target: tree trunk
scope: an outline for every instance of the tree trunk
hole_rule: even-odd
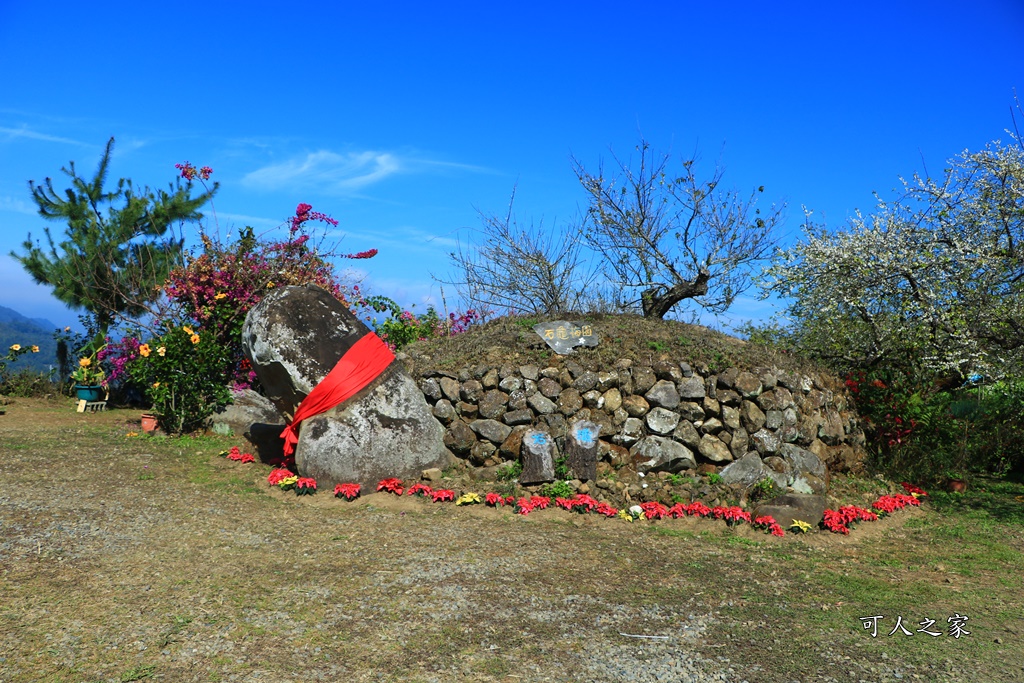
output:
[[[681,300],[701,296],[708,292],[708,282],[710,275],[707,270],[701,269],[692,281],[682,281],[667,289],[663,286],[658,286],[645,290],[641,295],[642,308],[644,317],[663,319],[666,314]]]

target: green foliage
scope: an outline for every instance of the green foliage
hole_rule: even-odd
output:
[[[960,477],[967,472],[1002,474],[1024,462],[1024,381],[1009,381],[945,388],[930,381],[928,375],[917,377],[909,372],[878,370],[870,373],[860,372],[850,374],[846,381],[862,419],[869,445],[878,467],[895,475],[918,480],[936,482],[954,473]]]
[[[690,477],[677,473],[673,473],[668,475],[667,479],[668,483],[672,486],[678,486],[689,483],[691,484],[695,481]]]
[[[722,483],[723,480],[720,474],[716,473],[711,473],[707,476],[709,484],[716,485]]]
[[[14,390],[14,385],[11,384],[12,380],[12,375],[8,370],[8,364],[26,354],[39,352],[38,346],[28,346],[15,343],[10,346],[6,354],[0,358],[0,393],[10,395]],[[20,385],[21,381],[16,384]]]
[[[55,189],[49,177],[39,186],[30,180],[32,195],[42,218],[67,224],[63,240],[56,241],[48,228],[43,229],[49,246],[44,248],[29,235],[23,246],[24,254],[12,253],[37,283],[51,286],[56,297],[73,308],[84,309],[94,314],[98,324],[96,347],[114,320],[142,316],[160,296],[158,288],[181,256],[183,239],[167,235],[173,224],[200,220],[199,208],[213,197],[217,187],[192,197],[191,186],[176,179],[169,191],[135,188],[130,180],[120,179],[113,191],[104,190],[114,143],[111,137],[94,177],[89,181],[78,175],[73,162],[61,171],[71,179],[71,187],[62,193]]]
[[[462,313],[450,313],[447,319],[440,317],[433,306],[429,306],[426,313],[418,316],[409,310],[405,310],[392,299],[382,296],[372,296],[360,300],[359,304],[365,308],[370,308],[379,313],[387,313],[387,319],[374,322],[375,331],[392,349],[397,351],[415,341],[460,334],[481,320],[481,316],[473,309],[468,309]]]
[[[665,351],[669,348],[664,342],[656,341],[648,341],[648,348],[652,350],[660,353]]]
[[[755,501],[771,500],[783,492],[771,477],[766,477],[755,484],[750,490],[750,498]]]
[[[380,338],[398,350],[412,342],[435,337],[442,321],[433,306],[429,306],[425,314],[418,316],[408,310],[404,310],[394,301],[389,298],[380,296],[366,298],[367,303],[378,312],[387,312],[388,316],[385,320],[376,324],[375,330]]]
[[[713,373],[724,370],[732,364],[726,355],[716,350],[712,355],[712,356],[708,364],[709,371]]]
[[[0,373],[0,395],[19,397],[40,397],[56,392],[57,386],[46,374],[28,369],[22,369],[9,374]]]
[[[188,433],[201,428],[205,420],[217,410],[230,402],[230,392],[227,386],[228,351],[217,343],[212,334],[194,330],[188,326],[169,326],[165,333],[138,347],[139,356],[128,363],[127,372],[132,381],[143,390],[158,417],[159,425],[169,433]]]
[[[522,472],[522,464],[518,461],[504,464],[496,470],[496,477],[498,481],[517,481]]]
[[[566,458],[564,456],[554,459],[554,470],[556,479],[566,480],[572,478],[573,474],[566,463]]]
[[[575,493],[567,481],[563,480],[557,480],[557,481],[545,484],[539,490],[540,495],[555,498],[571,498]]]

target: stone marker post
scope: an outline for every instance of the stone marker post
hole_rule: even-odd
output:
[[[587,420],[579,420],[572,425],[565,439],[565,450],[566,464],[576,478],[582,481],[595,481],[597,477],[596,469],[599,431],[599,425]]]
[[[523,469],[520,479],[520,483],[525,485],[549,482],[555,480],[554,467],[554,459],[555,443],[551,436],[545,432],[537,430],[530,430],[522,437],[521,458]]]

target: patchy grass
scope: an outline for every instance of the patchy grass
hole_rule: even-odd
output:
[[[978,482],[963,496],[936,495],[919,510],[904,511],[875,523],[861,523],[848,538],[823,532],[774,538],[751,529],[692,519],[629,523],[548,510],[522,518],[506,510],[438,505],[378,494],[347,504],[324,493],[308,497],[278,495],[265,486],[266,467],[232,463],[216,455],[233,443],[221,438],[178,439],[126,438],[135,412],[76,414],[69,402],[16,399],[0,421],[0,643],[0,681],[273,680],[490,681],[588,680],[588,664],[616,646],[650,654],[657,645],[625,640],[620,632],[669,635],[667,648],[732,681],[1024,681],[1024,486],[1005,482]],[[844,480],[837,489],[845,502],[861,503],[886,487],[877,480]],[[947,618],[964,615],[969,636],[949,637]],[[913,636],[889,635],[899,615]],[[881,616],[874,639],[860,617]],[[932,618],[938,638],[915,631]]]

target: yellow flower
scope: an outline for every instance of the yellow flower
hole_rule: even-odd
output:
[[[216,300],[220,300],[227,297],[228,296],[227,294],[222,292],[223,293],[219,293],[213,298]]]
[[[164,357],[166,353],[166,347],[162,346],[158,347],[157,352],[159,356]]]
[[[38,353],[39,351],[39,347],[38,345],[34,345],[31,347],[31,351],[34,353]]]
[[[191,335],[195,334],[192,328],[188,326],[184,326],[183,325],[182,330],[186,332],[187,334]]]
[[[790,529],[793,529],[799,533],[805,533],[809,532],[812,527],[808,522],[801,520],[794,520],[792,525],[790,525]]]
[[[66,326],[64,329],[65,332],[69,332],[71,330],[70,326]]]
[[[136,432],[127,432],[125,436],[128,438],[138,437],[138,433]]]
[[[139,354],[143,357],[149,357],[151,350],[148,344],[141,344],[138,350]]]
[[[85,368],[89,367],[92,363],[91,359],[87,358],[80,358],[79,363],[80,367]]]
[[[192,334],[190,340],[193,345],[197,344],[200,342],[200,338],[198,334]]]
[[[11,352],[12,351],[20,351],[21,347],[20,344],[15,344],[10,347]]]
[[[151,386],[154,388],[159,388],[159,387],[161,383],[160,382],[156,382]]]

